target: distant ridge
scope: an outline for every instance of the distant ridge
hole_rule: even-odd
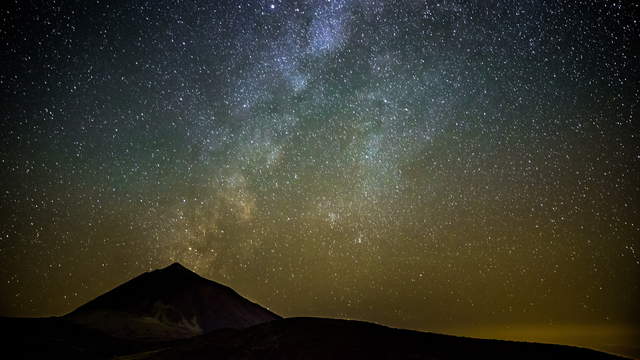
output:
[[[173,263],[165,268],[144,273],[85,304],[68,314],[65,318],[82,325],[100,330],[113,336],[127,338],[169,339],[190,337],[225,328],[240,329],[282,318],[272,312],[242,297],[231,288],[200,276],[178,263]]]

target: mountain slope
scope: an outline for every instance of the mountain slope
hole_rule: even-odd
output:
[[[14,318],[0,317],[0,337],[2,345],[2,352],[3,358],[31,359],[111,359],[115,356],[150,351],[160,348],[166,348],[173,345],[169,342],[143,342],[111,337],[97,330],[87,328],[58,317],[42,318]]]
[[[357,321],[317,318],[289,318],[257,325],[243,330],[225,330],[217,331],[182,342],[153,353],[148,353],[139,358],[159,360],[204,359],[295,359],[334,359],[357,358],[380,359],[439,359],[446,360],[475,358],[488,359],[594,359],[611,360],[623,358],[588,349],[559,345],[476,339],[390,328],[379,325]]]
[[[279,316],[239,295],[231,288],[201,277],[176,262],[165,268],[143,274],[90,301],[64,317],[75,323],[100,330],[113,336],[124,338],[137,338],[160,339],[183,338],[199,335],[218,329],[227,328],[238,329],[281,318]]]

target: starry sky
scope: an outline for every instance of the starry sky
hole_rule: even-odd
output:
[[[204,276],[226,284],[283,316],[310,315],[368,320],[392,326],[486,337],[516,338],[604,346],[631,345],[640,328],[640,132],[638,117],[640,93],[639,6],[625,1],[385,1],[381,0],[59,1],[13,1],[2,6],[0,29],[2,63],[0,74],[0,316],[45,316],[65,313],[138,274],[178,261]]]

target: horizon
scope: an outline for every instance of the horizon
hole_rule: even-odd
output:
[[[362,321],[394,328],[437,333],[447,335],[484,339],[553,344],[583,347],[622,356],[636,358],[640,353],[638,348],[629,347],[625,344],[633,344],[640,334],[636,328],[629,324],[555,324],[520,324],[514,323],[465,325],[454,328],[440,327],[430,327],[427,323],[423,327],[407,328],[364,318],[353,318],[331,314],[312,313],[292,314],[287,315],[279,313],[270,308],[269,305],[238,292],[240,296],[284,318],[310,317]],[[235,288],[229,284],[207,278],[176,261],[161,267],[144,271],[137,275],[116,285],[111,289],[79,305],[83,305],[141,275],[167,269],[177,264],[182,268],[205,279],[230,288],[237,292]],[[74,311],[78,307],[74,307],[69,311],[58,314],[50,314],[34,315],[33,318],[50,317],[62,317]],[[627,339],[621,343],[620,339]]]
[[[283,315],[306,313],[367,320],[399,328],[443,330],[566,341],[599,342],[638,352],[633,337],[640,332],[640,128],[636,119],[640,89],[640,56],[633,45],[640,41],[639,5],[629,3],[467,2],[453,0],[396,2],[365,0],[223,0],[204,3],[161,1],[151,4],[125,0],[116,2],[10,3],[2,16],[4,66],[0,70],[2,98],[0,140],[0,315],[21,316],[65,313],[144,271],[177,261],[202,276],[231,286],[239,293]]]

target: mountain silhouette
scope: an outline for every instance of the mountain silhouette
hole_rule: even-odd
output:
[[[97,329],[114,336],[128,338],[152,338],[163,339],[191,337],[224,328],[241,329],[272,320],[281,319],[278,315],[242,297],[231,288],[199,276],[178,263],[174,263],[168,267],[143,274],[94,299],[64,317],[75,323]]]
[[[473,358],[504,359],[604,359],[619,360],[624,358],[594,350],[560,345],[477,339],[392,328],[359,321],[318,318],[283,318],[241,296],[231,288],[203,278],[179,264],[175,263],[163,269],[145,273],[96,298],[63,317],[41,318],[0,318],[0,330],[4,342],[3,353],[24,359],[62,358],[69,359],[144,359],[152,360],[215,359],[330,359],[354,358],[381,359],[464,359]]]

